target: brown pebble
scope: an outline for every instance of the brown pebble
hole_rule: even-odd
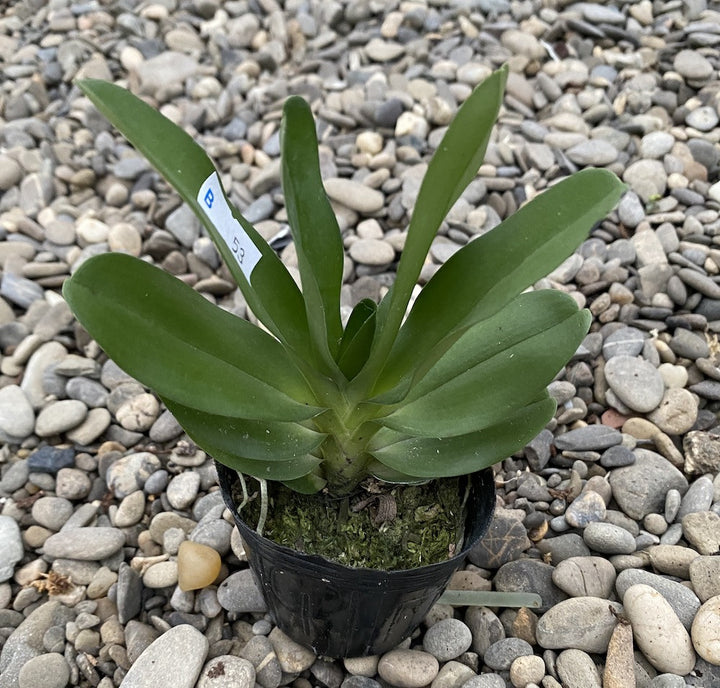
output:
[[[605,688],[635,688],[636,684],[634,669],[633,636],[631,624],[622,621],[615,627],[609,642],[603,678],[603,684]]]
[[[186,540],[181,543],[178,552],[178,583],[181,590],[186,591],[201,589],[213,583],[217,578],[221,568],[221,561],[219,553],[209,546]]]

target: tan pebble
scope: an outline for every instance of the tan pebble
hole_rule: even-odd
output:
[[[186,540],[181,543],[178,552],[177,562],[178,570],[178,583],[181,590],[186,591],[200,589],[212,584],[219,575],[221,567],[221,561],[219,553],[209,546]]]
[[[619,623],[614,630],[609,643],[603,678],[604,688],[635,688],[636,683],[634,669],[633,637],[632,628],[628,623]]]
[[[649,586],[642,584],[636,584],[627,589],[623,598],[624,610],[632,625],[635,641],[645,657],[660,672],[677,674],[683,676],[687,674],[693,669],[696,659],[691,640],[689,635],[670,605],[661,594]]]
[[[437,659],[432,655],[426,652],[415,650],[393,650],[382,656],[378,665],[378,674],[382,679],[399,688],[420,688],[432,682],[439,672],[439,664]]]
[[[699,609],[693,621],[691,632],[693,645],[698,654],[709,663],[715,665],[720,665],[720,596],[715,596],[706,601]]]

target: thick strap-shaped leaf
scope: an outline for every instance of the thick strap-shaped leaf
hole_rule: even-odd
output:
[[[340,291],[342,282],[344,249],[337,220],[325,192],[321,178],[315,124],[309,105],[300,97],[294,96],[285,101],[281,131],[281,151],[283,189],[290,228],[295,244],[310,330],[315,345],[325,360],[328,367],[332,369],[342,334],[340,314]]]
[[[396,470],[386,465],[375,459],[368,467],[368,473],[374,477],[387,483],[402,484],[409,484],[409,485],[426,483],[430,479],[409,475]],[[387,432],[395,432],[388,429]]]
[[[501,311],[469,328],[430,368],[420,365],[413,380],[412,389],[407,398],[408,402],[424,395],[496,355],[567,320],[578,313],[578,306],[570,296],[560,291],[547,289],[520,294]]]
[[[321,463],[320,459],[309,455],[304,457],[278,462],[271,462],[248,459],[216,449],[211,445],[204,445],[197,444],[219,462],[238,472],[260,479],[288,482],[303,479],[314,471]],[[313,483],[308,482],[315,478],[298,483],[308,486]]]
[[[370,299],[364,299],[357,303],[351,314],[344,332],[338,355],[338,363],[341,370],[347,379],[352,379],[361,369],[369,355],[375,331],[377,305]]]
[[[545,392],[540,400],[530,404],[499,423],[476,432],[447,438],[423,437],[411,437],[386,429],[380,430],[373,440],[370,452],[383,464],[396,471],[426,478],[448,477],[471,473],[489,466],[521,449],[538,434],[555,413],[555,401]]]
[[[79,81],[78,85],[100,111],[150,162],[175,189],[206,227],[252,310],[271,332],[307,361],[311,352],[308,328],[302,296],[293,279],[276,254],[250,224],[229,204],[233,214],[262,256],[252,272],[251,281],[247,280],[230,248],[198,203],[197,195],[203,183],[215,170],[213,163],[199,145],[183,130],[150,106],[125,89],[100,80],[88,79]]]
[[[199,446],[209,445],[248,459],[276,462],[301,457],[314,452],[326,436],[297,423],[270,421],[260,421],[214,415],[186,407],[164,397],[164,402],[179,423]]]
[[[542,331],[531,334],[525,339],[510,347],[502,350],[468,370],[450,379],[423,395],[405,403],[380,421],[383,425],[406,433],[429,437],[446,437],[471,433],[498,423],[535,399],[573,354],[589,327],[590,315],[589,311],[578,311],[566,319]]]
[[[477,172],[482,162],[502,100],[508,69],[504,67],[495,72],[478,86],[459,109],[432,158],[422,183],[408,230],[407,240],[398,265],[395,283],[378,311],[378,338],[371,360],[382,365],[387,357],[402,321],[413,290],[432,242],[442,221]],[[374,380],[380,370],[371,370],[366,374]]]
[[[313,406],[314,399],[306,384],[279,342],[253,325],[213,305],[181,281],[156,267],[128,255],[110,253],[88,259],[64,285],[63,293],[73,312],[105,350],[124,370],[163,396],[208,413],[256,419],[294,421],[310,418],[322,410]]]
[[[567,178],[533,199],[491,231],[471,242],[453,255],[437,272],[422,290],[399,334],[376,389],[376,393],[386,392],[408,376],[415,365],[450,333],[492,315],[525,289],[557,267],[585,239],[590,228],[612,209],[622,194],[625,186],[608,170],[588,169]]]

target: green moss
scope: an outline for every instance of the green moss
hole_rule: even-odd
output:
[[[301,495],[276,483],[270,483],[269,509],[263,535],[276,542],[308,554],[318,554],[347,566],[390,570],[412,568],[445,560],[455,552],[461,541],[464,522],[463,497],[458,479],[445,479],[418,486],[387,485],[375,482],[365,485],[361,492],[344,499],[330,499],[322,495]],[[258,522],[260,507],[258,484],[254,479],[245,478],[253,498],[240,514],[252,528]],[[397,514],[395,518],[382,520],[383,515],[390,515],[394,509]],[[238,486],[234,501],[239,504],[242,498]]]

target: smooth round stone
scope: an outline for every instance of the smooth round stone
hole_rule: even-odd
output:
[[[111,251],[127,253],[136,257],[140,255],[142,248],[142,239],[137,229],[129,223],[122,222],[113,226],[108,233],[108,245]]]
[[[640,159],[627,166],[622,176],[623,181],[635,192],[644,203],[648,203],[653,197],[662,197],[665,192],[667,184],[667,174],[662,163],[657,160],[644,160]]]
[[[469,649],[472,643],[472,634],[469,628],[461,620],[451,618],[438,621],[427,629],[423,641],[423,647],[425,651],[430,653],[440,662],[445,662],[456,658]]]
[[[612,358],[606,363],[604,371],[606,380],[619,399],[631,409],[643,413],[650,412],[660,404],[664,394],[664,385],[661,377],[656,368],[643,359],[620,355]]]
[[[51,403],[40,411],[35,422],[35,433],[40,437],[49,437],[60,434],[77,426],[84,420],[88,412],[87,406],[82,402],[75,400],[62,400]]]
[[[682,501],[682,497],[680,493],[677,489],[672,489],[667,492],[665,501],[664,512],[665,519],[670,525],[674,522],[678,515]]]
[[[19,688],[64,688],[68,685],[70,678],[70,669],[64,655],[52,652],[38,655],[28,660],[21,668],[17,678]]]
[[[502,509],[497,509],[485,535],[478,544],[469,551],[468,558],[471,563],[482,568],[498,568],[509,562],[520,558],[523,552],[530,547],[531,543],[527,536],[527,532],[521,521],[507,513]]]
[[[395,250],[389,243],[383,240],[373,239],[359,239],[350,245],[349,252],[350,257],[357,263],[372,266],[383,266],[392,263],[395,257]]]
[[[177,562],[178,572],[178,583],[181,590],[186,591],[201,589],[211,585],[217,578],[221,569],[221,558],[217,551],[205,545],[186,540],[179,545]]]
[[[392,650],[381,657],[378,666],[378,675],[385,681],[399,688],[420,688],[429,684],[437,675],[439,671],[439,664],[437,659],[429,653],[416,650]]]
[[[73,512],[73,505],[69,500],[59,497],[42,497],[33,504],[31,512],[32,516],[37,523],[53,531],[58,531],[62,527]]]
[[[685,119],[687,125],[703,132],[708,132],[715,128],[718,123],[718,114],[715,108],[708,106],[701,106],[688,113]]]
[[[636,545],[634,537],[625,529],[610,523],[600,522],[592,522],[587,525],[583,532],[583,539],[588,546],[595,551],[604,554],[629,554],[635,551]]]
[[[140,522],[144,514],[146,501],[144,492],[139,490],[130,494],[121,501],[115,514],[114,525],[119,528],[129,527]]]
[[[599,462],[602,467],[607,468],[614,468],[631,465],[635,462],[635,455],[632,450],[624,446],[615,446],[608,449],[602,454]]]
[[[583,540],[581,535],[574,533],[565,533],[556,537],[544,539],[537,543],[538,549],[545,555],[549,555],[551,561],[555,564],[571,557],[584,556],[590,556],[591,552]]]
[[[692,393],[685,389],[672,388],[667,389],[658,407],[648,415],[648,419],[664,432],[671,435],[680,435],[690,430],[697,420],[698,410],[697,402]]]
[[[518,688],[524,688],[529,684],[534,684],[539,685],[545,675],[545,664],[542,658],[537,656],[532,655],[519,657],[514,660],[510,668],[510,678],[512,685]]]
[[[598,451],[618,445],[622,442],[622,434],[613,428],[598,424],[593,424],[580,428],[574,429],[560,435],[555,438],[555,444],[558,449],[562,451]]]
[[[168,677],[177,677],[172,685],[190,688],[196,684],[206,659],[209,647],[209,641],[202,633],[188,624],[182,624],[171,628],[148,644],[134,662],[122,680],[123,688],[146,688],[150,685],[166,685]],[[128,654],[130,654],[130,645],[128,641]]]
[[[696,51],[684,49],[678,52],[675,57],[673,63],[673,68],[682,76],[693,81],[703,81],[711,77],[715,71],[710,61],[702,55]]]
[[[19,526],[16,520],[10,516],[0,515],[0,583],[4,582],[12,578],[16,564],[24,557],[24,545]]]
[[[587,141],[579,143],[565,151],[569,159],[579,165],[586,166],[602,166],[607,165],[615,161],[618,156],[618,150],[610,143],[601,139],[591,139]]]
[[[632,327],[623,327],[610,334],[604,341],[602,349],[603,357],[608,360],[617,355],[622,355],[634,357],[639,355],[642,352],[646,337],[642,331]]]
[[[684,493],[687,489],[687,481],[683,474],[666,459],[658,454],[641,448],[635,448],[634,453],[637,461],[632,465],[611,470],[609,480],[614,498],[622,510],[633,519],[640,521],[649,513],[660,513],[664,508],[666,495],[672,488]]]
[[[658,671],[677,674],[683,677],[693,669],[696,659],[690,636],[669,604],[660,593],[647,585],[637,584],[627,589],[623,597],[623,602],[625,614],[631,623],[636,643],[647,659]]]
[[[22,440],[32,434],[35,424],[35,415],[31,404],[23,390],[18,385],[9,385],[0,389],[0,439],[4,441]]]
[[[565,513],[565,519],[570,526],[577,528],[583,528],[592,522],[601,521],[605,518],[606,508],[605,502],[601,495],[593,491],[588,490],[577,497],[568,507]]]
[[[670,133],[662,131],[653,131],[642,137],[640,147],[641,157],[648,158],[662,159],[666,154],[670,152],[675,143],[675,138]]]
[[[720,596],[716,596],[707,600],[698,611],[693,622],[691,633],[693,645],[697,653],[708,662],[715,665],[720,665]]]
[[[714,500],[714,486],[712,480],[706,476],[701,477],[692,482],[682,499],[676,514],[676,519],[681,520],[689,514],[697,512],[708,511],[711,507]]]
[[[255,668],[249,660],[232,655],[221,655],[212,659],[206,663],[201,672],[196,688],[254,688],[256,676]]]
[[[552,580],[559,588],[572,597],[590,597],[609,598],[612,593],[616,578],[615,568],[607,559],[592,556],[588,557],[572,557],[561,562],[556,566],[552,574]]]
[[[146,588],[155,589],[170,587],[176,584],[178,580],[178,565],[176,561],[163,561],[152,565],[143,573],[142,582]]]
[[[625,569],[618,574],[616,582],[616,589],[618,597],[622,599],[626,591],[634,585],[641,584],[651,587],[661,594],[670,605],[688,632],[695,614],[701,603],[697,596],[686,586],[669,578],[641,569]]]
[[[692,561],[701,555],[690,547],[677,545],[661,544],[648,547],[645,552],[649,556],[653,567],[659,572],[678,577],[687,580],[689,579],[689,568]]]
[[[324,185],[329,198],[355,211],[367,214],[378,212],[384,205],[384,197],[383,193],[354,180],[336,177],[325,180]]]
[[[252,573],[248,568],[229,575],[220,585],[217,592],[218,601],[225,610],[236,613],[267,613],[267,606],[261,592],[256,583]]]
[[[577,649],[592,653],[605,653],[614,628],[618,622],[614,613],[622,613],[622,607],[619,603],[596,597],[578,597],[564,600],[553,607],[540,618],[537,625],[536,636],[539,645],[546,649]]]
[[[462,688],[507,688],[507,684],[504,678],[500,674],[494,673],[485,673],[473,677],[464,683],[462,684]]]
[[[80,527],[78,528],[68,529],[52,535],[44,542],[43,549],[46,556],[57,558],[78,559],[84,561],[99,561],[112,555],[125,545],[125,535],[122,531],[108,527]]]
[[[601,678],[598,670],[592,658],[585,652],[575,649],[569,649],[560,653],[555,662],[555,668],[563,686],[567,688],[602,688],[602,683]]]
[[[489,646],[484,655],[483,660],[488,667],[497,671],[507,671],[515,660],[519,657],[533,655],[532,646],[524,640],[510,637],[499,640]]]
[[[191,471],[185,471],[172,478],[167,487],[166,493],[169,501],[172,507],[179,510],[184,510],[190,507],[196,498],[200,487],[201,478],[198,473]]]

